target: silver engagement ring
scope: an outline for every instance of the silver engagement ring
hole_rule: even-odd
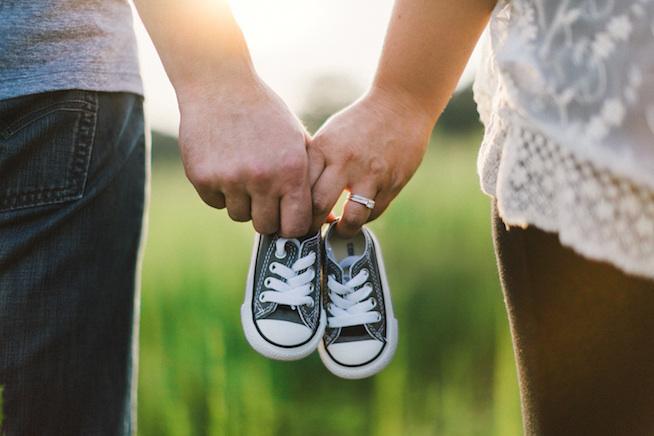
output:
[[[348,201],[352,201],[363,205],[369,209],[374,209],[375,205],[375,201],[366,197],[360,195],[349,193],[348,197],[347,198]]]

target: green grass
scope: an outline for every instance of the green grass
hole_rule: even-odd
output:
[[[316,354],[297,362],[274,362],[261,357],[249,348],[241,330],[239,314],[253,233],[249,225],[230,223],[225,213],[207,208],[197,197],[178,164],[158,164],[153,170],[149,234],[143,274],[139,402],[139,434],[144,435],[436,435],[519,435],[521,430],[515,371],[491,244],[488,199],[480,193],[474,167],[478,134],[459,138],[437,136],[419,172],[384,216],[372,225],[382,243],[400,329],[399,347],[393,363],[375,378],[358,381],[341,380],[326,372]]]

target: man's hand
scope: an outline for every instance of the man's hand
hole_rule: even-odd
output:
[[[422,160],[434,121],[432,117],[400,95],[374,88],[370,93],[327,121],[314,137],[309,146],[310,170],[314,211],[313,228],[317,228],[322,224],[344,190],[375,200],[376,204],[372,211],[360,204],[351,201],[347,202],[337,228],[342,237],[351,237],[368,221],[379,216],[409,180]]]
[[[298,237],[307,234],[311,221],[311,197],[306,146],[308,137],[304,129],[282,100],[260,80],[240,76],[233,81],[220,81],[218,85],[204,85],[178,94],[181,114],[180,145],[186,174],[203,200],[209,205],[219,209],[226,207],[230,217],[236,221],[253,221],[254,228],[260,233],[267,234],[278,232],[287,237]]]
[[[287,237],[302,236],[308,232],[311,221],[311,204],[306,145],[308,137],[299,122],[277,95],[260,80],[254,70],[246,43],[230,9],[228,0],[135,0],[138,11],[157,49],[176,92],[181,112],[180,146],[187,175],[204,201],[217,209],[226,207],[231,218],[240,222],[252,219],[256,230],[264,234],[278,232]]]

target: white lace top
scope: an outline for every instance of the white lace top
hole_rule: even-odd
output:
[[[479,112],[486,129],[478,160],[482,189],[497,200],[500,215],[508,225],[534,225],[547,231],[557,232],[563,244],[592,259],[607,261],[632,274],[654,278],[654,0],[500,0],[491,19],[488,43],[474,87]]]

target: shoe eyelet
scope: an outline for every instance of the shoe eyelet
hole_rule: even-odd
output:
[[[314,286],[312,282],[309,286],[310,293],[311,292],[315,291],[314,290]]]
[[[371,299],[371,304],[372,304],[371,308],[373,308],[377,307],[377,301],[373,296]]]
[[[287,256],[287,252],[284,250],[281,254],[277,251],[275,251],[275,257],[278,259],[283,259]]]
[[[263,303],[268,302],[265,299],[264,293],[260,293],[258,298],[259,302]]]
[[[380,322],[382,319],[382,315],[379,313],[377,313],[377,318],[376,322]]]
[[[271,263],[269,267],[269,269],[272,273],[273,272],[276,270],[277,264],[275,263]]]
[[[264,281],[264,285],[267,287],[269,287],[271,282],[270,278],[266,278]]]
[[[363,269],[362,270],[362,271],[367,278],[370,274],[369,270],[365,268]]]

